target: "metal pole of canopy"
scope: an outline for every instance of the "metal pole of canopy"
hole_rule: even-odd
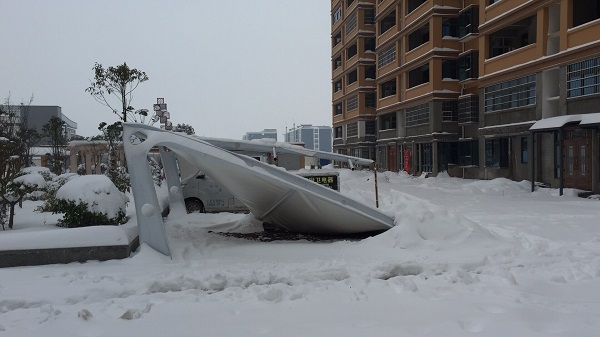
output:
[[[374,163],[373,166],[374,175],[375,187],[375,194],[376,208],[380,207],[379,206],[378,193],[378,185],[377,174],[377,170],[376,163]]]
[[[532,138],[531,151],[531,161],[530,165],[531,165],[530,169],[531,179],[531,192],[535,192],[535,159],[536,137],[536,133],[532,131],[531,134]]]
[[[563,137],[563,131],[561,127],[558,131],[559,145],[558,153],[559,163],[559,195],[561,196],[563,195],[564,181],[564,168],[563,162],[564,164],[563,155],[563,144],[564,146]]]

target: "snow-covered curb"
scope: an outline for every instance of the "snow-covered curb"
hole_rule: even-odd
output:
[[[0,251],[29,250],[84,247],[110,246],[129,245],[138,235],[138,229],[135,219],[131,219],[128,223],[120,226],[97,226],[74,228],[61,228],[57,227],[52,230],[3,232],[0,238]]]

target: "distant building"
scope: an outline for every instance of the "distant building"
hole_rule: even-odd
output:
[[[264,129],[264,130],[257,132],[248,132],[243,136],[243,140],[266,139],[264,138],[277,140],[277,130],[275,129]]]
[[[286,133],[285,138],[285,142],[294,142],[292,143],[300,142],[304,143],[304,147],[309,149],[327,152],[332,152],[332,128],[328,126],[315,126],[308,124],[304,124],[293,128]]]
[[[34,129],[41,134],[43,133],[43,126],[49,122],[50,118],[54,116],[60,118],[64,123],[64,129],[66,138],[69,139],[76,134],[77,127],[77,123],[73,121],[62,113],[60,106],[38,106],[14,105],[9,107],[9,111],[13,111],[19,115],[20,122],[22,125],[26,119],[27,121],[27,127]],[[49,144],[49,139],[42,138],[39,145],[45,145]]]

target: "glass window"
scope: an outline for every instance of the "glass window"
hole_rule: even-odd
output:
[[[352,123],[347,124],[347,137],[354,137],[358,136],[358,123],[356,122]]]
[[[380,119],[380,130],[385,130],[396,129],[397,126],[396,121],[396,112],[392,112],[381,116]]]
[[[394,10],[387,15],[380,21],[379,28],[379,33],[380,35],[384,33],[396,25],[396,11]]]
[[[354,69],[354,70],[349,73],[348,72],[347,78],[348,76],[348,85],[355,83],[357,80],[357,69]]]
[[[350,17],[348,18],[345,24],[345,29],[347,35],[349,33],[357,27],[357,13],[355,13]]]
[[[341,6],[337,6],[339,7],[335,8],[332,14],[332,24],[334,24],[338,22],[341,19],[342,15],[342,11]]]
[[[408,87],[411,88],[429,82],[429,65],[428,63],[409,71],[408,74]]]
[[[378,67],[380,68],[395,61],[396,59],[396,46],[397,45],[393,44],[392,45],[382,50],[378,53]]]
[[[567,70],[567,93],[568,97],[574,97],[600,93],[600,57],[595,58],[568,65]]]
[[[489,139],[485,140],[485,159],[486,167],[508,167],[508,138],[499,138],[497,139]]]
[[[393,79],[388,81],[381,84],[380,87],[380,97],[383,98],[391,96],[396,95],[396,80],[395,78]]]
[[[468,141],[458,142],[458,147],[459,165],[463,167],[474,166],[478,166],[478,144],[479,144],[477,140],[472,140]]]
[[[521,163],[526,164],[528,163],[528,138],[526,137],[522,137],[521,140]]]
[[[442,37],[458,37],[458,25],[459,19],[457,18],[443,18],[442,25]]]
[[[416,126],[420,125],[429,124],[430,120],[429,105],[430,104],[426,103],[412,107],[406,109],[406,127]]]
[[[443,101],[442,104],[442,121],[445,122],[457,122],[458,120],[458,102],[456,101]]]
[[[573,27],[575,27],[593,21],[600,19],[600,3],[597,1],[591,1],[576,0],[572,1]]]
[[[416,48],[421,45],[427,43],[429,40],[429,23],[426,24],[415,31],[409,34],[408,39],[408,49],[409,51]]]
[[[535,15],[534,15],[494,32],[489,35],[489,57],[492,58],[529,45],[536,42],[536,32],[537,24],[536,26],[537,19]]]
[[[485,102],[485,112],[490,112],[536,104],[536,74],[501,83],[484,88]]]
[[[351,111],[352,110],[357,109],[358,105],[358,95],[354,95],[350,97],[347,100],[346,107],[347,105],[347,111]]]

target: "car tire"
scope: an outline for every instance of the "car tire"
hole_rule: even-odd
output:
[[[195,198],[185,199],[185,204],[187,212],[188,213],[204,213],[205,209],[203,203],[198,199]]]

